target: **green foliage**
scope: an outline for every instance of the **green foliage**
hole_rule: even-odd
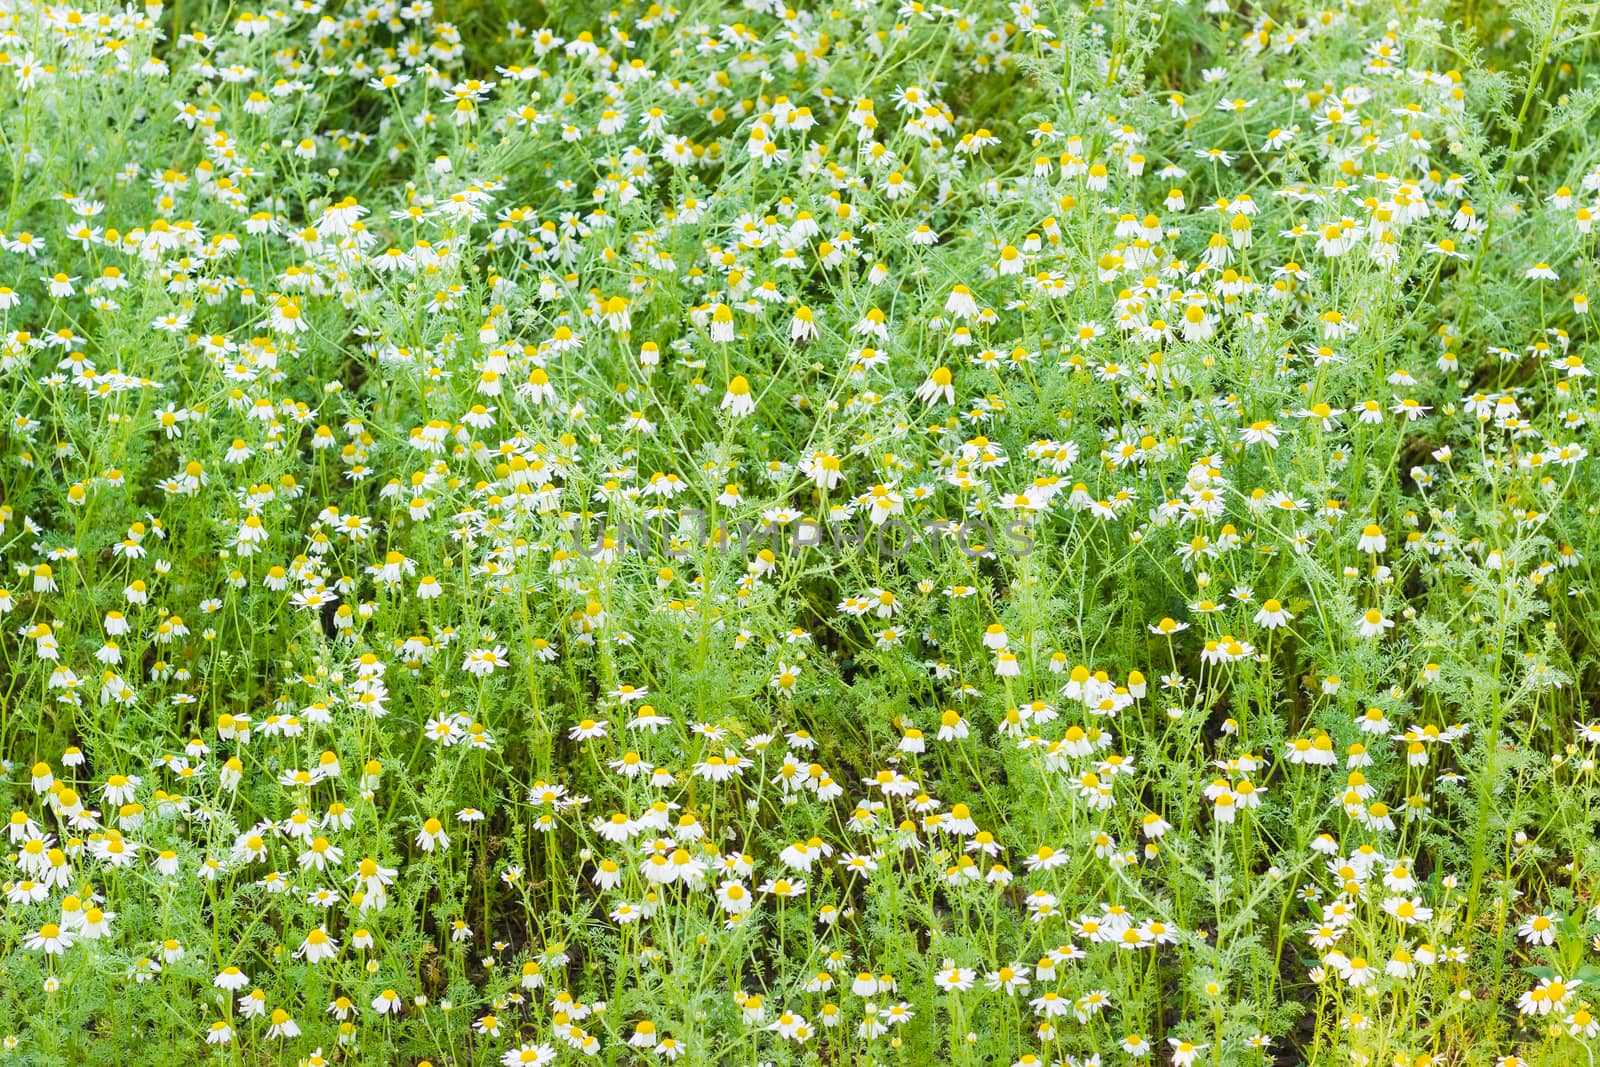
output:
[[[919,1064],[1564,1064],[1594,1057],[1600,941],[1594,561],[1600,545],[1593,381],[1599,5],[1568,0],[1231,5],[1213,0],[880,5],[405,3],[84,7],[0,1],[0,708],[0,799],[13,813],[0,866],[0,1063]]]

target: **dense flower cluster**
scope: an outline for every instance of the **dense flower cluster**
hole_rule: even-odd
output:
[[[1527,1062],[1594,1056],[1600,947],[1595,611],[1590,559],[1600,541],[1592,359],[1600,94],[1592,5],[1163,0],[942,3],[521,5],[430,0],[92,6],[0,0],[0,796],[10,811],[0,869],[0,1035],[20,1062],[979,1064],[1024,1065]]]

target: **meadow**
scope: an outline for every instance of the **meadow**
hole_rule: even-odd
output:
[[[634,1065],[1054,1067],[1592,1067],[1600,1040],[1600,637],[1595,290],[1600,180],[1600,4],[1573,0],[841,0],[788,7],[780,0],[405,0],[88,4],[0,0],[0,814],[0,1064]]]

